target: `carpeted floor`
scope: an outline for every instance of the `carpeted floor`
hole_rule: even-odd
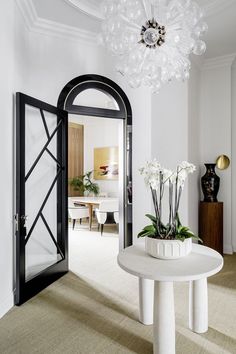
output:
[[[85,264],[81,265],[76,257],[84,263],[88,253],[83,247],[76,254],[76,244],[81,245],[77,231],[71,232],[71,267],[73,271],[68,274],[20,307],[15,307],[0,320],[0,354],[31,354],[36,353],[49,354],[53,353],[68,354],[118,354],[125,353],[152,354],[152,326],[144,326],[137,321],[138,315],[138,290],[136,278],[122,271],[116,264],[116,237],[110,237],[105,233],[102,242],[107,251],[107,255],[101,255],[102,259],[90,258],[93,271],[85,275],[79,276],[79,266],[85,269]],[[206,334],[200,335],[191,332],[187,327],[188,315],[188,288],[186,283],[175,284],[176,338],[176,354],[223,354],[236,353],[236,254],[232,256],[226,256],[224,269],[220,273],[209,280],[209,330]],[[85,234],[85,238],[92,237],[90,233]],[[97,233],[95,242],[100,243]]]

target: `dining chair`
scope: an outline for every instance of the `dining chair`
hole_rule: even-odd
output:
[[[97,208],[95,209],[95,213],[97,218],[98,224],[98,231],[101,225],[101,237],[103,233],[103,228],[105,223],[114,223],[118,224],[119,222],[119,201],[117,200],[112,201],[106,200],[105,200],[100,203],[99,208]],[[110,219],[109,217],[110,215]]]
[[[88,218],[89,216],[89,208],[85,206],[76,204],[76,206],[74,202],[72,197],[71,199],[69,196],[68,201],[68,210],[69,216],[72,220],[73,224],[73,229],[74,231],[75,224],[77,219],[79,219],[81,224],[83,218]]]

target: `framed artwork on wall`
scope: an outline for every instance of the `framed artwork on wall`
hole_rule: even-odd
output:
[[[119,157],[118,146],[114,146],[116,147],[106,147],[94,148],[94,179],[97,180],[118,180],[119,172],[119,163],[118,165]]]

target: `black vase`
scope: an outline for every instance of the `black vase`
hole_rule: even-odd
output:
[[[206,169],[206,173],[205,174],[201,179],[201,183],[202,189],[204,196],[204,202],[217,202],[217,195],[219,190],[220,184],[220,177],[216,175],[215,170],[216,163],[209,163],[205,165]]]

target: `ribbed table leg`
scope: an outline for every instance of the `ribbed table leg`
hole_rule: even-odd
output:
[[[207,279],[205,278],[200,280],[190,281],[189,288],[189,328],[194,332],[199,333],[203,333],[207,332],[208,328],[208,298]]]
[[[173,282],[165,282],[155,281],[154,294],[154,321],[153,332],[154,350],[154,354],[175,354],[175,320],[174,301],[174,297]]]
[[[139,321],[145,325],[149,325],[153,324],[153,309],[154,289],[154,281],[152,280],[147,279],[139,278]]]

